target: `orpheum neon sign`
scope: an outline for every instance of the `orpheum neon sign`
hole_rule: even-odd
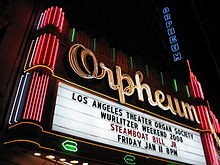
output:
[[[138,95],[138,99],[143,102],[147,99],[150,105],[157,106],[166,111],[169,110],[171,111],[173,115],[177,115],[184,118],[200,123],[194,106],[187,103],[183,101],[180,101],[176,98],[172,98],[169,94],[165,94],[160,90],[156,90],[153,94],[150,87],[147,83],[142,83],[143,79],[143,75],[139,70],[135,74],[135,80],[133,81],[131,77],[127,74],[123,74],[120,67],[116,65],[116,75],[117,84],[114,80],[114,75],[112,70],[105,66],[105,64],[101,62],[98,63],[94,53],[89,49],[86,48],[82,45],[78,44],[74,44],[69,51],[69,62],[71,67],[74,71],[77,74],[81,77],[87,79],[103,79],[107,74],[109,87],[114,90],[117,90],[119,95],[119,100],[122,104],[126,103],[125,96],[129,96],[133,95],[136,89]],[[92,64],[88,63],[87,56],[92,60]],[[144,92],[146,92],[147,98],[144,98]],[[82,65],[80,65],[79,60],[80,60]],[[80,58],[78,58],[78,54]],[[176,109],[173,108],[176,107]]]

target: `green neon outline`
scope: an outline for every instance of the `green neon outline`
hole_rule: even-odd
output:
[[[131,165],[135,165],[135,156],[131,155],[125,155],[124,159],[125,163]]]
[[[62,146],[65,150],[73,152],[77,152],[78,151],[77,144],[75,141],[65,140],[62,144]],[[66,144],[66,143],[70,143],[71,144]],[[71,148],[75,148],[76,149],[71,149]]]

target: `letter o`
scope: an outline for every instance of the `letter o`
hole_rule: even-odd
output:
[[[69,58],[69,62],[71,67],[74,71],[77,74],[81,77],[83,78],[90,79],[97,77],[98,71],[98,63],[93,52],[90,50],[85,48],[83,45],[79,44],[75,44],[70,48],[68,58]],[[86,57],[89,56],[90,56],[93,62],[93,70],[90,70],[90,69],[87,62]],[[80,53],[80,56],[82,63],[81,67],[80,65],[79,65],[77,56],[78,52]],[[84,68],[81,68],[82,67]],[[83,69],[85,70],[82,70]]]

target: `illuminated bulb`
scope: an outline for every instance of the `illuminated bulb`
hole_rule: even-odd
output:
[[[41,156],[41,153],[36,153],[38,152],[34,153],[35,156]]]
[[[59,159],[61,162],[65,162],[67,160],[65,158],[61,158]]]
[[[73,160],[69,162],[75,164],[78,163],[80,162],[76,160]]]
[[[50,159],[54,159],[56,157],[52,155],[47,155],[46,158]]]
[[[81,165],[88,165],[88,163],[84,163]]]
[[[70,165],[74,165],[72,163],[64,162],[64,164]]]

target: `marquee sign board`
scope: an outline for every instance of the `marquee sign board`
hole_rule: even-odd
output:
[[[206,164],[205,158],[200,135],[199,133],[190,129],[172,123],[136,110],[101,97],[59,82],[58,87],[54,116],[52,126],[52,130],[73,136],[93,141],[105,145],[109,145],[113,147],[117,147],[142,154],[146,154],[181,162],[200,165]]]

